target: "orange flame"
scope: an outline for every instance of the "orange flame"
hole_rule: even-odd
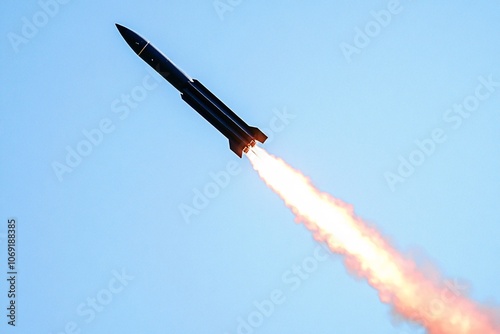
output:
[[[313,233],[316,240],[325,242],[332,251],[344,255],[347,267],[357,275],[366,279],[371,286],[378,290],[381,301],[392,305],[397,312],[408,320],[421,324],[432,334],[489,334],[500,333],[500,329],[493,319],[493,313],[463,296],[446,282],[429,278],[419,271],[415,263],[399,254],[378,232],[368,226],[354,214],[352,207],[333,197],[316,189],[305,176],[288,165],[282,160],[271,155],[259,147],[253,147],[247,155],[255,169],[270,188],[280,196],[301,222]]]

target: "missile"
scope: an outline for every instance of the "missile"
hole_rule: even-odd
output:
[[[257,128],[248,125],[218,98],[197,80],[191,78],[180,70],[176,65],[158,50],[149,42],[131,30],[121,25],[115,24],[121,35],[136,54],[154,69],[180,92],[181,98],[224,135],[229,139],[229,145],[231,150],[241,158],[243,152],[247,153],[249,149],[255,145],[257,141],[264,143],[267,137],[264,133]]]

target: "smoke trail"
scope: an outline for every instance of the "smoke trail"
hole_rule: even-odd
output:
[[[493,314],[488,310],[447,287],[445,281],[429,278],[419,271],[414,262],[402,256],[376,231],[368,226],[354,214],[352,207],[333,197],[316,189],[305,176],[288,165],[282,160],[271,155],[261,148],[254,147],[247,155],[255,169],[270,188],[279,195],[296,216],[298,221],[303,222],[313,234],[316,240],[325,242],[332,251],[344,255],[347,267],[355,274],[366,279],[371,286],[378,290],[381,301],[390,305],[404,318],[422,325],[432,334],[500,334],[500,328],[493,318]]]

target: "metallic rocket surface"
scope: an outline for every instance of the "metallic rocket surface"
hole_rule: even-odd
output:
[[[257,128],[249,126],[219,99],[197,80],[191,78],[184,73],[177,67],[164,55],[146,40],[126,27],[116,24],[120,33],[134,52],[154,69],[179,91],[183,100],[187,103],[216,128],[225,136],[229,139],[229,145],[231,150],[241,158],[243,152],[248,152],[249,148],[255,145],[256,140],[263,144],[268,137]]]

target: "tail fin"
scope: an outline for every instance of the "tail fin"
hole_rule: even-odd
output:
[[[245,145],[238,141],[229,139],[229,145],[231,150],[237,155],[241,158],[242,158],[242,153],[245,146]]]
[[[249,126],[250,132],[253,138],[262,143],[264,143],[268,137],[259,129],[255,127]]]

